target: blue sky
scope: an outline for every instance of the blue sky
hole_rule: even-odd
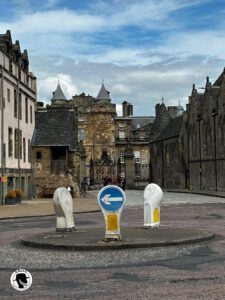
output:
[[[7,30],[11,30],[13,41],[20,40],[21,49],[28,49],[30,60],[30,68],[38,78],[38,100],[48,103],[59,79],[67,99],[71,98],[73,94],[85,93],[97,96],[103,78],[106,87],[111,93],[112,101],[118,105],[125,100],[133,103],[135,115],[154,115],[154,107],[164,96],[165,105],[177,105],[179,101],[185,107],[194,82],[197,87],[204,87],[206,75],[213,82],[219,75],[225,66],[225,0],[219,0],[94,0],[1,0],[0,22],[1,34]]]

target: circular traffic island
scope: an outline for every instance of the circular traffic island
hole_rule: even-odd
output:
[[[40,234],[27,237],[19,241],[25,246],[38,248],[79,251],[81,250],[88,251],[113,250],[124,249],[170,246],[194,243],[200,242],[212,239],[215,235],[210,232],[192,229],[182,229],[163,227],[146,229],[140,226],[131,227],[122,227],[121,232],[122,239],[119,241],[104,241],[105,229],[101,228],[78,229],[72,232],[45,232]]]

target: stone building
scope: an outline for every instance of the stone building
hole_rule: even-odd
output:
[[[225,171],[225,112],[225,69],[214,83],[212,84],[207,76],[204,92],[199,93],[194,84],[187,108],[182,117],[178,117],[171,119],[161,133],[152,140],[150,144],[151,160],[151,181],[158,183],[162,187],[186,188],[198,190],[208,190],[225,191],[225,185],[224,175]],[[163,124],[160,120],[158,124]]]
[[[192,91],[184,118],[181,137],[181,151],[185,165],[187,186],[192,189],[199,189],[225,191],[225,182],[224,178],[225,170],[225,116],[225,69],[213,85],[207,76],[204,93],[199,93],[194,84]]]
[[[80,151],[77,138],[77,123],[76,111],[68,104],[69,102],[64,95],[59,84],[53,95],[51,102],[51,106],[44,108],[39,104],[38,110],[36,113],[36,124],[32,142],[33,163],[34,177],[36,188],[36,194],[38,197],[42,197],[52,196],[54,191],[58,187],[63,186],[65,187],[69,185],[73,187],[75,196],[79,193],[78,188],[80,181],[80,166],[82,165]]]
[[[183,179],[181,175],[179,138],[181,130],[182,122],[183,117],[182,116],[184,109],[180,105],[176,106],[167,106],[162,102],[161,104],[157,104],[155,108],[156,117],[152,127],[150,131],[150,181],[155,183],[159,185],[163,188],[168,187],[175,187],[179,184],[180,186]]]
[[[55,132],[51,133],[55,126],[58,126],[60,131],[60,123],[53,124],[52,119],[57,120],[57,115],[60,111],[64,112],[73,111],[75,128],[69,133],[77,140],[76,155],[80,157],[77,162],[79,174],[73,174],[79,186],[82,179],[86,177],[90,180],[90,184],[101,185],[106,178],[113,181],[119,178],[126,178],[128,188],[133,188],[148,183],[149,179],[149,128],[153,125],[154,117],[137,117],[133,116],[133,106],[124,100],[123,107],[123,117],[117,117],[116,110],[116,105],[112,103],[110,96],[103,83],[99,92],[96,98],[89,95],[82,94],[73,96],[71,100],[66,100],[59,84],[56,90],[51,101],[51,105],[45,107],[39,107],[36,118],[37,123],[33,141],[34,170],[35,178],[39,195],[44,184],[45,178],[53,178],[53,175],[49,176],[52,171],[52,156],[53,146],[56,146],[56,141],[48,140],[43,134],[50,134],[53,138]],[[54,185],[59,185],[57,181],[51,179],[46,186],[50,187]],[[36,157],[42,152],[41,160]],[[37,130],[41,139],[37,140]],[[72,149],[67,149],[68,154]],[[38,128],[41,127],[42,131]]]
[[[106,89],[103,83],[99,92],[96,98],[89,95],[82,94],[74,96],[71,101],[71,106],[75,108],[77,112],[78,126],[78,139],[83,145],[86,155],[86,164],[83,173],[83,177],[90,177],[90,184],[102,184],[104,178],[108,177],[112,181],[117,178],[126,178],[127,187],[130,188],[141,185],[149,181],[149,130],[148,126],[153,123],[155,117],[137,117],[133,116],[133,105],[124,100],[123,104],[123,117],[117,117],[116,110],[116,105],[111,102],[110,94]]]
[[[103,83],[99,92],[96,98],[83,94],[73,96],[72,100],[70,100],[70,105],[76,109],[78,125],[78,141],[82,144],[86,154],[85,167],[82,171],[82,176],[90,178],[90,184],[98,183],[102,183],[103,178],[107,176],[111,177],[116,176],[116,167],[115,144],[115,127],[116,105],[111,102],[110,94],[106,89]]]
[[[30,197],[32,193],[32,179],[31,156],[31,150],[30,145],[35,123],[34,114],[36,107],[36,78],[29,70],[29,60],[27,50],[21,51],[20,45],[19,41],[12,42],[11,34],[8,29],[5,34],[0,34],[0,120],[0,132],[1,136],[0,157],[1,187],[0,204],[4,204],[7,191],[14,189],[22,189],[24,198]]]
[[[125,100],[122,105],[123,105],[123,116],[115,118],[115,142],[116,150],[117,168],[117,172],[118,176],[122,178],[126,178],[126,184],[128,188],[137,188],[146,185],[149,181],[149,169],[150,155],[149,150],[150,130],[153,125],[154,117],[138,116],[133,116],[133,106]]]
[[[183,116],[181,115],[170,120],[169,124],[163,129],[162,129],[161,133],[151,140],[150,145],[151,160],[150,167],[150,181],[155,183],[164,188],[185,188],[185,184],[184,169],[183,163],[181,159],[180,142],[180,138],[181,128],[183,120]]]

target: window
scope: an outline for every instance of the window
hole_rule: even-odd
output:
[[[138,124],[136,126],[137,129],[141,128],[141,126],[142,125]]]
[[[134,151],[134,161],[136,165],[137,163],[140,164],[141,160],[141,155],[140,151]]]
[[[136,164],[134,165],[135,169],[135,177],[140,177],[141,175],[141,165],[140,164]]]
[[[134,151],[134,160],[135,166],[134,164],[135,172],[135,177],[140,177],[141,175],[141,163],[140,165],[141,159],[141,152],[139,151]]]
[[[14,132],[14,156],[17,160],[18,156],[18,129],[15,129]]]
[[[119,140],[125,140],[125,131],[119,131]]]
[[[81,141],[85,141],[85,130],[83,128],[79,128],[78,131],[78,141],[80,142]]]
[[[28,138],[28,161],[30,164],[31,160],[31,148],[30,141]]]
[[[28,122],[28,100],[29,99],[25,98],[25,120],[27,124]]]
[[[10,59],[9,64],[9,72],[12,73],[13,73],[13,64],[12,59]]]
[[[19,130],[19,152],[20,156],[19,154],[20,159],[22,159],[22,132],[23,131]]]
[[[120,163],[124,163],[125,162],[124,159],[124,149],[123,149],[119,151],[121,152],[119,154],[120,162]]]
[[[17,92],[14,88],[14,117],[17,118]]]
[[[9,103],[10,101],[10,89],[7,88],[7,99]]]
[[[26,162],[26,141],[24,137],[23,140],[23,161]]]
[[[126,124],[122,123],[119,123],[119,128],[123,128],[127,125]]]
[[[39,151],[37,151],[36,154],[36,158],[37,160],[41,160],[42,158],[42,153]]]
[[[166,166],[169,167],[170,163],[170,155],[168,152],[166,155]]]
[[[31,104],[30,106],[30,121],[31,125],[33,121],[33,112]]]
[[[5,164],[6,154],[6,145],[7,144],[3,143],[3,164]]]
[[[9,127],[8,130],[8,156],[11,157],[12,157],[13,153],[13,132],[12,128]]]
[[[18,159],[19,156],[21,160],[22,158],[22,131],[18,129],[15,129],[14,132],[14,157]]]
[[[19,119],[22,120],[22,96],[20,92],[19,95]]]

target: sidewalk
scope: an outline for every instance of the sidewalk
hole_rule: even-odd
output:
[[[196,194],[208,196],[212,196],[221,198],[225,198],[225,190],[224,192],[222,191],[214,191],[198,190],[182,189],[177,189],[169,188],[171,189],[166,189],[164,190],[168,192],[181,193]]]
[[[21,204],[0,206],[0,220],[3,219],[16,218],[36,216],[42,216],[55,215],[55,214],[51,197],[46,199],[41,199],[25,200],[20,203]],[[89,191],[86,198],[74,198],[74,213],[101,211],[97,201],[96,195],[98,191]],[[221,198],[225,198],[225,192],[207,191],[197,190],[179,189],[164,189],[164,191],[176,193],[196,194],[208,196],[212,196]]]
[[[0,206],[0,220],[3,219],[16,218],[36,216],[42,216],[55,215],[53,205],[53,201],[50,197],[46,199],[41,199],[25,200],[18,204],[14,205],[8,205]],[[100,209],[96,198],[92,197],[85,198],[74,198],[74,213],[99,211]]]

